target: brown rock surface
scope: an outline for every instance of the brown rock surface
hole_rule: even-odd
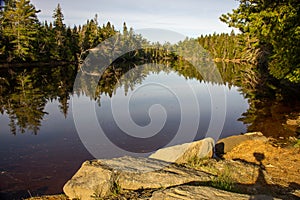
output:
[[[268,184],[279,184],[287,186],[291,183],[295,183],[300,185],[300,148],[282,148],[279,146],[277,147],[267,142],[261,141],[245,141],[233,149],[224,156],[225,159],[240,160],[245,162],[254,164],[259,165],[265,170],[266,174],[269,178],[265,178]]]
[[[216,154],[221,157],[224,153],[225,154],[230,151],[235,147],[242,143],[243,142],[249,140],[260,140],[265,141],[268,139],[260,132],[254,132],[252,133],[247,133],[243,135],[236,135],[221,139],[222,140],[217,141],[215,148]]]

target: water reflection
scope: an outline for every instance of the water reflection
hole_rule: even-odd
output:
[[[84,160],[94,158],[87,151],[82,144],[75,128],[70,102],[76,100],[83,104],[93,102],[96,106],[96,112],[99,122],[104,124],[112,140],[116,138],[118,144],[131,142],[118,139],[118,126],[114,125],[109,115],[111,102],[116,101],[115,109],[121,109],[122,101],[132,96],[134,104],[130,104],[132,118],[137,125],[144,126],[149,124],[149,116],[146,111],[148,107],[158,101],[169,106],[170,115],[166,132],[171,133],[177,128],[179,120],[177,104],[171,93],[164,91],[159,94],[160,87],[140,87],[145,84],[159,80],[163,83],[177,87],[180,92],[188,98],[186,89],[182,88],[180,81],[191,85],[196,92],[201,110],[199,125],[199,130],[195,132],[195,139],[200,139],[207,132],[210,119],[211,103],[206,85],[212,88],[225,90],[228,96],[227,109],[228,113],[221,137],[247,131],[245,125],[237,120],[247,108],[247,104],[238,91],[239,89],[231,79],[236,73],[236,67],[224,66],[220,67],[225,84],[205,82],[200,75],[183,60],[160,62],[154,68],[149,65],[139,68],[144,62],[131,63],[125,62],[112,64],[104,73],[101,79],[91,72],[80,72],[85,74],[84,78],[79,83],[82,89],[77,91],[73,91],[73,85],[78,69],[74,65],[43,68],[35,67],[25,69],[19,68],[1,70],[0,98],[2,115],[0,119],[0,172],[0,199],[2,193],[11,195],[4,198],[14,197],[26,193],[21,197],[26,197],[28,188],[33,195],[60,193],[63,185],[75,172]],[[111,149],[107,146],[112,143],[104,135],[98,149],[102,158],[107,158],[128,155],[128,152],[120,152],[115,144]],[[153,145],[147,146],[142,144],[135,146],[130,144],[135,148],[135,152],[144,150],[145,152],[153,150]],[[187,134],[180,134],[176,141],[181,142],[190,141]],[[89,126],[89,120],[82,109],[82,117],[87,123],[87,135]],[[135,137],[150,137],[147,133],[142,134],[131,132]],[[161,140],[155,148],[165,145],[169,140]],[[93,87],[96,87],[96,93],[91,92]],[[154,110],[154,117],[160,113]],[[191,117],[187,119],[193,122],[195,118]],[[194,109],[191,107],[189,113],[193,113]],[[134,94],[140,88],[139,92]]]
[[[154,67],[152,66],[136,67],[144,64],[143,62],[137,63],[114,63],[108,68],[105,71],[100,79],[96,74],[81,71],[79,72],[84,74],[83,78],[79,81],[81,91],[73,91],[73,85],[76,74],[77,67],[71,65],[67,66],[32,68],[23,70],[19,68],[6,70],[6,69],[1,70],[1,74],[0,81],[1,81],[0,90],[1,113],[7,115],[9,119],[10,130],[12,134],[23,133],[26,131],[37,134],[41,126],[42,121],[46,118],[48,114],[45,110],[45,104],[54,100],[58,100],[59,104],[59,109],[64,116],[67,117],[69,108],[69,103],[73,93],[90,97],[91,100],[97,101],[100,107],[101,101],[101,97],[104,95],[111,97],[116,94],[117,88],[123,88],[126,97],[129,90],[134,90],[139,85],[151,74],[158,74],[163,71],[167,75],[173,72],[183,77],[187,80],[196,80],[201,83],[203,80],[201,74],[187,62],[181,60],[179,61],[166,62],[165,64],[158,64]],[[226,67],[226,71],[222,71],[220,67],[223,79],[227,84],[229,88],[233,85],[232,78],[236,71],[231,68]],[[96,88],[96,93],[93,93],[93,88]]]
[[[62,113],[67,117],[68,107],[68,101],[72,92],[73,84],[76,73],[76,68],[73,66],[65,66],[61,67],[41,68],[17,69],[1,70],[0,81],[1,81],[0,90],[0,99],[1,105],[0,109],[2,114],[6,114],[9,118],[9,124],[12,134],[16,134],[18,132],[23,133],[27,131],[37,134],[40,128],[42,121],[48,113],[44,111],[45,106],[48,101],[58,100],[60,103],[59,107]]]
[[[123,89],[125,97],[131,91],[139,87],[147,77],[163,72],[167,76],[171,73],[175,73],[187,80],[194,80],[206,83],[203,79],[200,73],[187,62],[183,60],[168,60],[155,66],[143,65],[146,61],[113,63],[103,74],[99,79],[99,75],[92,72],[78,71],[83,74],[82,79],[78,82],[80,91],[73,91],[73,86],[77,71],[77,67],[73,65],[53,67],[35,67],[24,69],[20,68],[10,69],[2,69],[0,74],[0,110],[3,116],[7,116],[11,134],[23,133],[27,131],[36,134],[39,132],[43,120],[47,118],[48,114],[45,110],[46,103],[56,100],[59,102],[58,108],[65,118],[68,116],[69,106],[70,100],[75,93],[78,96],[86,96],[97,102],[100,107],[102,98],[105,96],[113,97],[117,93],[118,87]],[[253,69],[253,66],[224,63],[216,63],[226,87],[230,88],[235,87],[244,97],[248,99],[250,107],[242,116],[238,116],[243,123],[248,126],[248,131],[262,131],[265,135],[274,137],[294,135],[294,131],[287,129],[283,126],[289,113],[299,110],[299,102],[297,102],[297,97],[287,101],[262,100],[263,88],[268,83],[258,83],[261,79]],[[236,104],[228,110],[227,117],[233,114],[232,110],[240,105]],[[235,99],[230,99],[233,95],[228,95],[229,100],[229,104]],[[234,129],[233,134],[238,133]],[[203,130],[206,127],[202,124]],[[95,87],[97,92],[93,92]],[[209,116],[209,111],[205,114]],[[202,123],[207,119],[202,119]],[[229,125],[225,124],[225,129]],[[213,84],[221,84],[219,83],[210,83]]]
[[[248,131],[261,131],[265,134],[280,136],[288,134],[292,134],[282,125],[286,119],[286,114],[292,111],[300,110],[297,103],[287,104],[271,101],[263,101],[259,98],[262,93],[258,91],[267,83],[260,84],[261,77],[253,70],[253,66],[224,63],[216,63],[224,83],[204,81],[202,75],[185,60],[168,60],[156,62],[152,65],[144,65],[146,61],[141,60],[134,62],[115,62],[105,70],[102,76],[92,71],[85,71],[73,65],[41,67],[4,69],[0,70],[0,110],[2,114],[0,121],[0,193],[9,194],[13,197],[18,193],[25,194],[29,187],[32,195],[59,193],[63,185],[75,172],[84,160],[93,158],[83,146],[77,134],[70,104],[72,100],[77,101],[82,105],[92,102],[96,105],[96,114],[99,122],[109,135],[103,136],[98,146],[99,157],[106,158],[128,155],[128,152],[120,152],[118,146],[133,153],[147,153],[167,144],[174,145],[169,141],[178,127],[178,123],[181,119],[179,114],[178,103],[171,93],[159,86],[152,85],[148,88],[147,83],[159,82],[164,85],[170,85],[178,90],[180,94],[188,99],[190,94],[181,82],[188,84],[195,92],[201,110],[198,130],[194,134],[194,139],[201,139],[207,133],[211,115],[211,101],[208,86],[214,90],[224,90],[227,96],[227,114],[221,137],[237,134]],[[120,131],[117,124],[113,120],[111,107],[121,110],[124,102],[131,99],[135,101],[129,107],[132,119],[136,124],[143,127],[151,124],[151,114],[147,113],[149,108],[157,103],[165,106],[169,114],[167,123],[163,132],[168,133],[152,141],[144,143],[133,141],[127,141],[119,135]],[[152,137],[147,132],[136,132],[128,126],[128,134],[133,137]],[[175,136],[177,142],[182,143],[190,140],[190,135],[181,133]],[[78,82],[80,90],[74,90],[73,86],[77,73],[82,73],[82,79]],[[82,119],[86,121],[86,134],[89,134],[89,119],[85,115],[86,110],[81,109]],[[188,105],[190,116],[186,116],[188,121],[195,122],[192,113],[196,110]],[[154,109],[152,119],[160,119],[164,114]],[[115,145],[108,147],[113,141]],[[167,139],[163,138],[167,135]]]

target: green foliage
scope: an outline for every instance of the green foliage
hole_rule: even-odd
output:
[[[239,60],[239,62],[242,61],[248,61],[250,60],[246,60],[244,54],[243,56],[244,45],[243,40],[243,36],[241,35],[236,35],[232,30],[231,34],[224,34],[226,33],[209,35],[205,36],[201,35],[198,39],[199,44],[205,49],[208,50],[213,58],[218,59],[224,61],[228,60],[235,61]]]
[[[299,148],[300,148],[300,139],[298,139],[294,145],[294,147]]]
[[[15,0],[8,3],[1,15],[0,23],[2,24],[0,28],[3,35],[4,43],[5,44],[1,44],[0,49],[5,49],[5,56],[7,61],[20,60],[35,60],[36,58],[35,53],[34,55],[35,48],[34,44],[36,43],[37,39],[39,24],[36,14],[39,11],[36,11],[35,7],[31,4],[29,0]]]
[[[26,129],[31,130],[35,135],[39,129],[42,120],[44,115],[47,114],[43,110],[46,103],[46,99],[42,95],[41,91],[33,86],[33,82],[30,75],[25,71],[21,73],[15,77],[16,83],[14,93],[11,94],[10,99],[9,106],[6,110],[11,120],[10,123],[11,130],[13,134],[16,134],[16,129],[17,125],[20,129],[20,133],[24,133]]]
[[[115,196],[120,194],[122,189],[121,188],[121,187],[118,183],[114,181],[113,184],[111,192],[113,196],[114,195]]]
[[[84,59],[88,53],[88,50],[97,46],[102,41],[110,37],[117,32],[109,22],[101,27],[98,24],[97,14],[93,20],[89,20],[81,27],[68,27],[63,23],[64,17],[63,12],[59,3],[53,13],[53,22],[48,23],[47,21],[42,23],[39,22],[36,15],[40,11],[36,11],[35,7],[30,2],[30,0],[12,0],[7,2],[4,10],[0,12],[0,62],[20,62],[39,61],[41,62],[56,61],[77,62]]]
[[[99,194],[95,193],[92,193],[94,194],[90,196],[92,199],[97,200],[102,200],[103,199]]]
[[[201,159],[196,156],[190,159],[187,164],[191,167],[193,168],[200,169],[206,172],[216,175],[212,180],[210,184],[213,187],[224,190],[229,191],[234,191],[234,181],[231,174],[230,169],[228,166],[225,166],[225,169],[223,170],[218,169],[212,160],[205,158]]]
[[[64,17],[61,8],[59,3],[54,11],[53,18],[54,19],[53,26],[53,40],[51,41],[54,41],[51,51],[51,58],[54,60],[62,60],[68,57],[69,50],[69,46],[66,46],[67,41],[66,36],[66,27],[64,23],[63,24]]]
[[[77,68],[73,66],[61,66],[59,67],[55,67],[43,69],[38,67],[34,68],[30,68],[26,70],[17,68],[18,69],[3,70],[0,79],[0,110],[2,114],[6,112],[10,120],[9,126],[10,126],[12,134],[23,133],[27,131],[37,134],[41,125],[42,121],[47,114],[44,109],[48,101],[57,100],[59,103],[59,108],[62,114],[66,117],[69,106],[68,102],[72,91]]]
[[[228,167],[226,167],[224,171],[219,175],[213,179],[211,185],[216,188],[223,190],[230,191],[234,191],[234,180],[232,179],[230,171]]]
[[[194,156],[190,158],[187,163],[188,163],[189,166],[196,168],[200,166],[201,166],[205,165],[205,161],[209,158],[199,158],[198,156]]]
[[[65,24],[63,23],[64,17],[60,4],[58,4],[56,9],[54,10],[53,19],[54,17],[54,22],[53,24],[55,28],[53,29],[63,31],[65,28]]]
[[[204,158],[199,158],[198,156],[194,156],[188,160],[187,165],[193,168],[198,169],[199,169],[208,173],[210,173],[217,176],[218,170],[214,164],[212,159]]]
[[[257,53],[253,55],[259,64],[263,64],[259,67],[267,67],[269,74],[278,79],[285,79],[294,83],[300,83],[300,34],[300,5],[298,0],[275,1],[267,0],[240,0],[240,4],[238,8],[233,10],[232,13],[222,15],[220,19],[231,27],[236,27],[247,37],[254,39],[256,42],[251,44],[252,48],[257,49]]]

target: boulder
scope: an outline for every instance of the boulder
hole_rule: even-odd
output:
[[[250,133],[246,133],[242,135],[236,135],[225,138],[222,139],[217,142],[215,146],[215,152],[217,156],[221,157],[226,153],[232,150],[232,149],[240,144],[245,141],[250,140],[254,140],[267,141],[267,138],[260,132],[252,132]]]
[[[207,199],[228,200],[233,200],[231,199],[240,200],[247,200],[251,199],[264,200],[273,200],[274,198],[270,196],[264,195],[251,195],[234,193],[217,189],[215,188],[203,186],[179,186],[172,188],[158,191],[154,192],[150,200],[176,200],[183,199],[181,200],[203,199]]]
[[[64,185],[63,190],[66,195],[71,199],[92,199],[92,196],[105,196],[109,194],[113,185],[113,179],[112,181],[113,172],[107,167],[100,164],[97,166],[93,164],[93,162],[87,161],[82,164],[81,167],[72,178]]]
[[[149,156],[149,158],[175,163],[181,164],[182,163],[186,163],[190,160],[196,157],[201,158],[211,158],[213,155],[214,143],[214,139],[210,138],[205,138],[205,139],[189,143],[185,143],[180,145],[173,146],[160,149],[154,153]]]
[[[110,194],[114,187],[118,186],[123,189],[130,190],[166,188],[173,186],[180,185],[192,182],[206,182],[212,180],[213,176],[207,173],[178,166],[178,165],[165,162],[153,159],[147,158],[122,157],[109,160],[101,160],[87,161],[82,164],[82,166],[74,176],[65,185],[63,189],[65,193],[70,199],[77,198],[84,200],[94,199],[96,197],[104,197]]]

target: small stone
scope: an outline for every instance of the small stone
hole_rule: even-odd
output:
[[[262,136],[264,135],[260,132],[249,132],[242,135],[253,136]]]
[[[271,164],[267,164],[266,167],[272,168],[276,167]]]

